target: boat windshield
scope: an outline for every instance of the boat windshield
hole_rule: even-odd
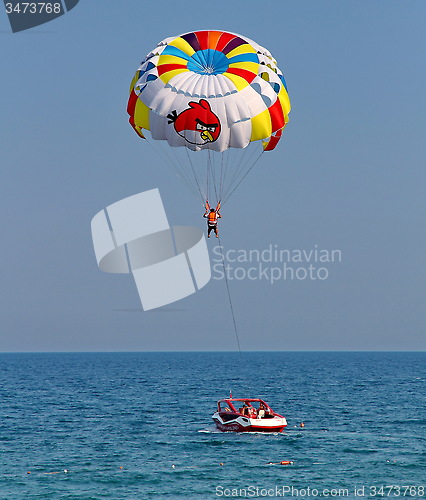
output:
[[[253,417],[257,416],[262,417],[270,415],[274,415],[272,409],[262,400],[240,399],[242,400],[223,400],[218,403],[218,407],[220,412],[234,412],[235,407],[235,411],[243,415]]]
[[[256,416],[261,418],[269,415],[273,413],[272,409],[264,402],[261,400],[259,401],[244,401],[243,406],[239,408],[239,412],[243,414],[243,415],[247,415],[252,417]]]
[[[220,403],[219,401],[219,411],[225,411],[229,412],[233,411],[230,406],[225,401],[221,401]]]

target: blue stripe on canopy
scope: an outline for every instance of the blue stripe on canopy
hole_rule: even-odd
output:
[[[162,52],[161,55],[170,55],[174,56],[179,57],[187,61],[189,61],[193,58],[181,50],[176,47],[168,45]]]
[[[253,53],[246,53],[244,54],[240,54],[235,56],[228,59],[229,64],[241,62],[252,62],[259,63],[259,60],[257,54]]]

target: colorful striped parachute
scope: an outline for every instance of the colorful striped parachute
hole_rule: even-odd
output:
[[[290,111],[290,103],[284,78],[270,52],[249,39],[239,35],[220,31],[197,31],[163,40],[143,61],[131,83],[128,105],[129,121],[140,137],[147,138],[146,130],[155,142],[162,142],[174,147],[182,146],[188,151],[207,152],[204,169],[193,165],[193,156],[201,156],[189,154],[178,168],[181,177],[194,187],[205,200],[209,195],[209,185],[214,187],[218,201],[235,189],[252,167],[251,160],[230,159],[232,149],[247,149],[253,142],[260,146],[261,151],[273,150],[280,139]],[[226,156],[217,155],[212,152],[220,152]]]

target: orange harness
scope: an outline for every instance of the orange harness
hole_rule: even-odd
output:
[[[208,217],[208,223],[212,225],[217,223],[217,216],[216,212],[209,212]]]

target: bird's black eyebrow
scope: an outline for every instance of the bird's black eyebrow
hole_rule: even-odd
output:
[[[206,127],[218,127],[218,123],[208,124],[205,123],[200,120],[201,119],[196,118],[195,120],[197,123]]]

